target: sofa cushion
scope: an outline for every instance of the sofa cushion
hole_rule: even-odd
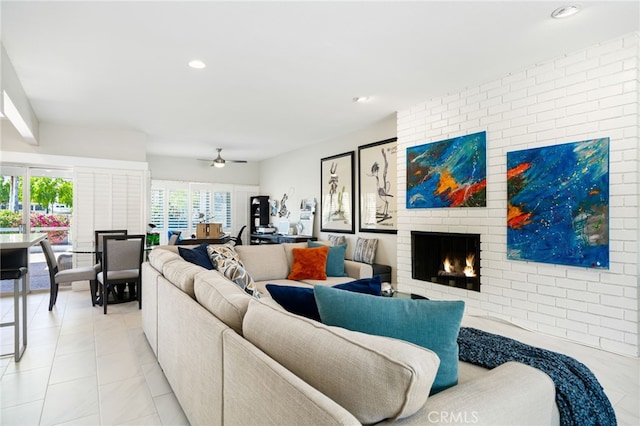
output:
[[[185,260],[189,262],[210,270],[213,269],[213,266],[207,252],[208,243],[204,243],[192,248],[188,248],[178,247],[179,255]]]
[[[325,272],[328,277],[339,277],[346,276],[344,263],[347,245],[345,244],[334,246],[328,246],[328,253]],[[312,241],[307,242],[309,248],[326,246],[324,244]]]
[[[288,272],[290,272],[292,268],[293,264],[293,249],[296,248],[307,248],[308,246],[306,242],[301,242],[297,243],[285,243],[281,244],[284,250],[286,256]]]
[[[377,239],[367,239],[358,237],[354,251],[353,260],[357,262],[361,262],[369,264],[374,264],[375,257],[378,241]]]
[[[266,281],[271,280],[286,279],[290,271],[284,249],[281,244],[271,244],[269,245],[244,245],[235,247],[245,268],[255,281]]]
[[[163,267],[166,262],[178,259],[182,259],[178,253],[170,250],[166,250],[161,248],[155,248],[148,254],[149,262],[158,272],[162,271]]]
[[[382,297],[373,297],[369,295],[350,292],[344,292],[328,287],[315,287],[314,292],[320,315],[323,323],[366,333],[391,337],[411,342],[434,351],[440,359],[440,366],[431,393],[435,393],[455,385],[458,379],[458,349],[457,338],[464,310],[464,301],[446,301],[418,300]]]
[[[194,284],[195,298],[200,304],[215,316],[238,333],[242,335],[242,324],[249,302],[252,298],[239,287],[229,281],[216,271],[204,272],[198,275]]]
[[[273,284],[267,284],[266,288],[272,298],[288,311],[320,322],[320,317],[314,295],[313,288],[307,287],[301,287],[285,286]],[[381,296],[381,281],[379,276],[376,277],[358,280],[343,284],[334,285],[333,288],[350,291]]]
[[[349,411],[363,424],[375,423],[387,418],[404,418],[418,411],[425,403],[439,364],[438,357],[431,351],[409,343],[383,337],[355,332],[322,324],[252,300],[245,316],[243,324],[244,337],[287,369]]]
[[[185,260],[178,258],[178,259],[167,262],[163,265],[162,272],[165,278],[178,288],[193,298],[194,296],[194,279],[197,274],[206,270],[201,267],[196,265],[185,261]]]
[[[321,246],[314,248],[294,248],[293,253],[294,259],[292,269],[287,278],[291,280],[316,279],[324,280],[327,278],[326,267],[328,252],[328,246]]]

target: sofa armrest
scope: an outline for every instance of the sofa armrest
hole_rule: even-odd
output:
[[[559,414],[555,401],[555,386],[550,377],[538,369],[516,362],[508,362],[470,381],[457,385],[428,398],[423,408],[412,416],[401,420],[384,422],[384,424],[405,425],[469,424],[480,425],[559,425]]]
[[[357,262],[350,260],[345,260],[345,271],[348,276],[356,279],[369,278],[373,278],[373,269],[371,265],[365,263]]]

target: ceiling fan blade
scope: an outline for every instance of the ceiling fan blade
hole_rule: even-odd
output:
[[[247,160],[227,160],[221,157],[221,148],[216,148],[217,152],[217,157],[213,159],[198,159],[198,161],[205,161],[209,163],[210,167],[216,167],[220,168],[225,166],[224,165],[227,163],[247,163]]]

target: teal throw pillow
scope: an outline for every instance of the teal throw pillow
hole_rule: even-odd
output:
[[[344,263],[346,252],[347,244],[332,246],[328,246],[329,248],[326,265],[326,275],[329,277],[342,277],[347,276],[344,267]],[[307,244],[309,248],[316,247],[321,247],[325,245],[309,240]]]
[[[288,286],[272,284],[267,284],[266,289],[274,300],[289,312],[315,320],[320,322],[320,317],[316,303],[313,288],[307,287]],[[333,288],[355,292],[381,296],[381,281],[379,276],[371,278],[367,278],[333,286]]]
[[[457,338],[465,306],[463,301],[442,301],[406,299],[383,297],[376,297],[365,294],[346,292],[323,286],[315,286],[314,292],[321,320],[326,325],[343,327],[350,330],[401,339],[429,349],[436,353],[440,359],[440,365],[430,394],[434,394],[457,384],[458,378],[458,349]]]

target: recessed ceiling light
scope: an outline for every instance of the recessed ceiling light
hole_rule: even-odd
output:
[[[370,99],[370,97],[368,96],[363,96],[359,97],[355,97],[353,98],[353,102],[360,103],[364,103],[369,101]]]
[[[199,60],[192,60],[188,63],[189,67],[196,69],[203,69],[207,66],[206,65],[203,61]]]
[[[576,5],[566,5],[568,6],[563,6],[556,9],[551,13],[551,17],[557,19],[567,18],[576,14],[580,11],[580,7]]]

